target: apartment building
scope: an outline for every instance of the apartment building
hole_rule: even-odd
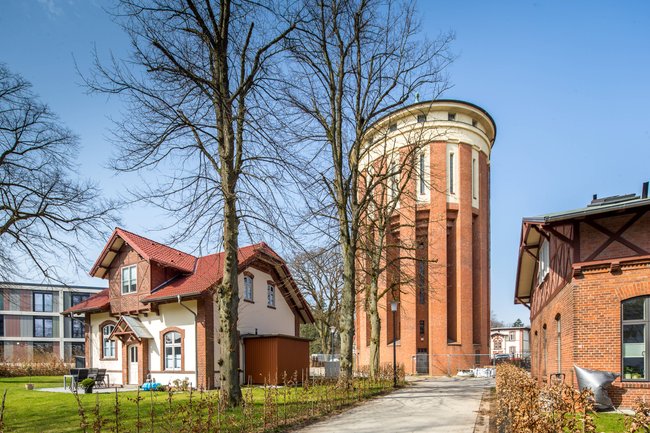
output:
[[[84,318],[62,317],[61,312],[70,307],[84,301],[90,296],[99,292],[104,288],[81,286],[68,286],[48,284],[39,284],[8,282],[0,282],[0,360],[10,362],[33,360],[46,360],[55,357],[70,362],[77,356],[83,356],[85,352],[84,325]]]

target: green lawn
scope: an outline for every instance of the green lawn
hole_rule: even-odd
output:
[[[594,413],[593,415],[596,426],[596,432],[615,433],[624,432],[624,420],[626,417],[626,415],[617,413]]]
[[[254,402],[244,414],[240,408],[217,415],[215,405],[211,406],[214,424],[218,415],[223,421],[221,432],[262,430],[273,422],[279,426],[292,419],[316,417],[335,410],[346,402],[350,404],[360,397],[369,397],[381,393],[387,387],[364,385],[359,389],[346,393],[331,386],[319,385],[306,390],[299,387],[292,390],[279,388],[275,397],[267,388],[265,401],[265,390],[257,386],[243,391]],[[72,393],[53,393],[25,390],[26,377],[13,378],[0,378],[0,397],[5,388],[7,392],[4,416],[5,432],[81,432],[77,403]],[[199,417],[204,423],[208,416],[207,398],[202,399],[204,406],[200,408],[201,400],[198,393],[193,394],[193,413],[189,408],[189,392],[175,393],[170,407],[167,392],[141,392],[143,399],[140,405],[140,413],[143,424],[142,432],[150,432],[150,411],[152,406],[155,413],[155,431],[165,431],[176,432],[185,431],[186,426],[197,422],[197,408],[203,414]],[[101,431],[112,431],[114,424],[115,414],[114,410],[115,394],[79,394],[90,426],[87,431],[92,432],[93,412],[96,402],[100,404],[100,414],[107,422]],[[137,409],[134,400],[137,394],[133,391],[119,393],[121,431],[135,431]],[[35,388],[62,387],[62,377],[32,377]],[[286,397],[289,405],[281,404]],[[216,392],[204,395],[216,397]]]

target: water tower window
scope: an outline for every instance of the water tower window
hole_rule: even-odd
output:
[[[426,114],[419,114],[417,117],[417,121],[418,123],[422,123],[426,122],[427,118]]]
[[[456,114],[454,113],[448,113],[448,120],[451,121],[455,121],[456,119]]]
[[[393,132],[397,130],[397,123],[393,123],[388,126],[388,130],[389,132]]]

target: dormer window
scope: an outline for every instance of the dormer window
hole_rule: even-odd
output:
[[[121,268],[121,293],[126,294],[135,293],[137,290],[137,283],[136,285],[137,277],[137,265],[132,265]]]

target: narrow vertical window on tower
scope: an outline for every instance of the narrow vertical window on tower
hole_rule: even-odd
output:
[[[419,193],[422,195],[426,194],[425,193],[425,155],[426,154],[422,153],[419,156]]]
[[[449,193],[454,195],[454,154],[453,152],[449,154]]]
[[[472,193],[473,199],[477,199],[478,197],[477,187],[478,185],[478,179],[477,162],[476,158],[473,158],[472,163]]]
[[[417,271],[418,300],[419,304],[426,304],[426,283],[425,278],[426,266],[426,262],[423,260],[418,260]]]
[[[398,180],[397,167],[395,162],[391,162],[389,166],[389,174],[388,172],[389,180],[389,201],[392,201],[396,199],[398,195],[398,187],[399,189]]]

